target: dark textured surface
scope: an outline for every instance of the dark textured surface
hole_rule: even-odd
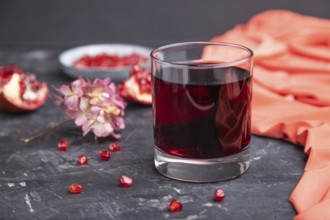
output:
[[[30,143],[23,143],[22,139],[36,132],[53,125],[64,119],[64,112],[50,100],[48,100],[45,106],[33,113],[19,115],[0,113],[1,128],[0,133],[0,219],[185,219],[189,220],[200,219],[261,219],[291,219],[296,213],[287,199],[300,177],[305,163],[305,158],[302,149],[282,141],[259,137],[253,137],[251,146],[252,158],[251,168],[242,176],[230,181],[208,184],[194,184],[175,181],[162,176],[153,168],[153,150],[151,108],[135,105],[129,105],[126,112],[126,128],[122,133],[121,143],[123,147],[122,152],[112,153],[111,161],[100,161],[97,150],[107,148],[110,140],[97,144],[91,134],[81,139],[81,130],[72,124],[68,124],[44,137]],[[58,51],[47,51],[39,50],[24,52],[0,52],[0,63],[17,62],[28,70],[37,73],[39,78],[55,85],[70,81],[60,70],[57,61]],[[166,210],[171,197],[183,201],[184,211],[172,214]],[[135,182],[133,188],[119,188],[118,177],[123,174],[133,177]],[[73,195],[68,193],[67,187],[73,182],[84,184],[85,190],[81,195]],[[216,187],[222,187],[227,195],[223,202],[219,203],[212,202],[213,192]],[[57,142],[62,139],[67,139],[72,143],[66,152],[57,151]],[[76,164],[77,157],[82,154],[89,156],[89,166],[80,166]]]
[[[70,123],[38,140],[27,144],[23,143],[23,138],[65,119],[63,111],[49,99],[45,106],[33,113],[17,115],[0,112],[0,219],[154,219],[184,219],[188,220],[203,219],[256,220],[275,219],[284,220],[293,218],[295,211],[287,199],[301,176],[306,159],[301,148],[282,141],[261,137],[253,137],[251,146],[252,162],[250,169],[243,176],[230,181],[208,184],[192,184],[175,181],[159,175],[153,166],[153,154],[151,118],[151,108],[134,105],[129,105],[126,111],[126,128],[122,133],[121,143],[123,147],[121,152],[113,153],[110,161],[100,161],[96,151],[106,148],[110,140],[96,144],[92,135],[81,138],[81,130]],[[329,18],[330,1],[326,0],[307,1],[303,0],[289,1],[285,0],[267,1],[262,0],[234,1],[216,0],[195,1],[187,0],[169,1],[93,0],[20,1],[16,0],[4,1],[0,0],[0,64],[17,63],[23,66],[26,70],[37,73],[39,78],[51,84],[58,85],[71,81],[60,71],[57,59],[60,50],[77,45],[93,43],[134,43],[152,47],[180,41],[205,40],[222,33],[239,23],[244,23],[255,14],[268,9],[289,9],[303,14]],[[172,214],[165,210],[172,197],[183,201],[184,211]],[[134,187],[125,189],[118,187],[118,176],[123,174],[131,176],[135,179]],[[70,195],[66,189],[72,182],[82,183],[86,189],[79,195]],[[219,203],[212,202],[213,190],[219,186],[228,194],[223,202]],[[65,138],[72,142],[67,152],[59,152],[56,146],[58,141]],[[90,166],[78,166],[75,161],[81,153],[89,157]]]

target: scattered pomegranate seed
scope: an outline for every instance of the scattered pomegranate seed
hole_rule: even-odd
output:
[[[123,187],[131,187],[133,183],[133,182],[132,178],[125,176],[120,176],[119,178],[120,186]]]
[[[82,155],[78,157],[78,164],[83,165],[84,165],[88,164],[88,160],[86,156],[84,155]]]
[[[214,193],[214,201],[221,201],[225,198],[225,194],[223,190],[221,189],[216,189]]]
[[[83,190],[83,186],[79,184],[71,184],[69,187],[69,191],[74,194],[78,194],[82,192]]]
[[[171,212],[177,212],[182,211],[183,207],[183,206],[180,201],[173,199],[170,203],[168,207],[168,210]]]
[[[114,142],[109,145],[109,150],[112,152],[116,152],[121,150],[121,146],[120,143],[116,142]]]
[[[99,153],[101,159],[107,161],[110,159],[110,153],[106,150],[100,150]]]
[[[58,144],[58,150],[62,151],[66,151],[68,147],[68,141],[64,140],[61,140]]]

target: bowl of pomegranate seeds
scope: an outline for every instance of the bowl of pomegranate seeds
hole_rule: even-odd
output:
[[[136,45],[124,44],[97,44],[93,45],[89,45],[72,48],[61,53],[59,57],[59,61],[64,72],[69,76],[75,78],[79,75],[92,79],[99,78],[105,78],[110,77],[113,81],[118,83],[128,78],[130,70],[133,65],[140,65],[148,67],[150,64],[149,59],[149,55],[152,49],[150,48]]]

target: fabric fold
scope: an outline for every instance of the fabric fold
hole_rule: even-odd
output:
[[[303,175],[289,198],[298,213],[294,220],[326,220],[330,219],[330,20],[301,15],[293,12],[281,10],[271,10],[256,15],[245,24],[238,25],[231,30],[220,36],[214,37],[211,41],[220,42],[227,42],[241,44],[251,48],[255,54],[255,60],[252,111],[252,130],[255,134],[284,139],[298,145],[304,146],[304,152],[309,156]],[[207,58],[213,54],[205,54]]]

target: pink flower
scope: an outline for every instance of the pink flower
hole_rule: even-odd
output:
[[[125,128],[125,123],[123,117],[126,104],[118,93],[116,85],[112,83],[110,78],[102,79],[96,79],[93,81],[79,77],[78,79],[67,85],[62,85],[59,89],[55,89],[61,94],[52,96],[58,101],[65,112],[70,118],[75,119],[75,124],[82,127],[83,135],[85,135],[91,131],[98,137],[112,136],[118,138],[121,136],[115,133],[117,131]]]

